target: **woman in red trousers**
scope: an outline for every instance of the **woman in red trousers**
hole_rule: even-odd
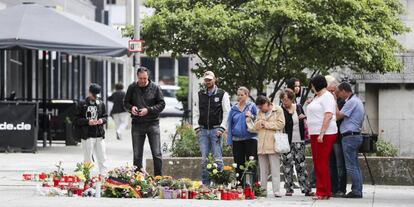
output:
[[[307,109],[307,120],[309,132],[311,139],[311,144],[314,167],[316,178],[316,195],[313,200],[325,200],[331,198],[331,187],[329,169],[329,157],[334,143],[336,139],[337,130],[336,119],[336,102],[334,96],[326,90],[327,82],[324,76],[316,75],[310,82],[312,91],[314,92],[316,96],[308,106]]]

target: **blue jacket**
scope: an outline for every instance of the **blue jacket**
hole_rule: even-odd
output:
[[[254,103],[250,102],[247,102],[246,106],[243,111],[243,112],[240,111],[237,105],[234,105],[231,109],[228,118],[228,134],[227,143],[228,145],[232,145],[233,140],[233,136],[243,140],[247,140],[256,137],[257,134],[248,132],[247,129],[246,118],[245,114],[249,111],[253,114],[254,118],[257,114],[257,109]]]

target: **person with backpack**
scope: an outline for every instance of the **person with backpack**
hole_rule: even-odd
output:
[[[107,171],[106,160],[106,150],[104,138],[105,138],[105,134],[104,125],[107,121],[107,117],[106,106],[102,101],[98,99],[98,95],[101,91],[101,86],[95,83],[92,83],[89,88],[89,94],[87,98],[78,104],[77,111],[74,122],[77,132],[78,138],[81,139],[81,143],[83,152],[84,160],[85,163],[89,162],[91,163],[93,162],[92,155],[94,155],[95,160],[98,164],[100,176],[106,176]]]

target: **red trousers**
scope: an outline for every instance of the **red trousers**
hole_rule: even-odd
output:
[[[332,151],[333,145],[336,139],[336,134],[331,135],[324,135],[322,144],[317,141],[318,135],[311,135],[311,142],[312,154],[316,179],[316,196],[325,196],[332,197],[331,190],[331,185],[329,167],[329,159],[331,151]]]

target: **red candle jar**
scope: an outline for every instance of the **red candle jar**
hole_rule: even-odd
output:
[[[250,187],[246,187],[244,190],[244,194],[246,198],[250,198],[251,192]]]
[[[55,179],[53,180],[54,184],[54,187],[58,187],[60,182],[60,180],[59,179]]]
[[[229,193],[224,191],[221,193],[221,200],[229,200]]]
[[[43,181],[44,180],[46,179],[47,175],[45,173],[41,173],[40,175],[39,173],[39,179]]]

